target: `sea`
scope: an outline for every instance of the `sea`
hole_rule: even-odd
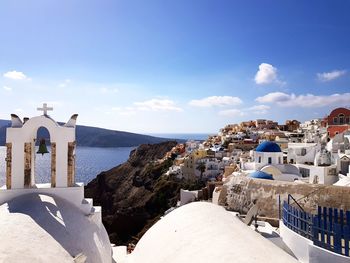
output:
[[[131,151],[137,147],[98,148],[100,147],[86,147],[78,146],[76,150],[76,181],[86,184],[95,178],[100,173],[115,167],[120,164],[124,163],[129,157]],[[46,183],[50,182],[51,158],[50,154],[41,155],[36,155],[35,168],[35,183]],[[164,134],[149,134],[158,137],[174,139],[193,140],[203,141],[207,139],[209,135],[208,133],[204,134],[183,134],[177,133],[173,134],[168,133]],[[5,167],[6,147],[0,145],[0,186],[4,185],[6,180],[5,173]],[[50,152],[50,147],[47,148]]]
[[[108,170],[128,160],[130,152],[136,147],[101,148],[95,147],[84,147],[78,146],[76,150],[76,181],[86,184],[96,177],[100,172]],[[51,158],[51,154],[44,154],[43,156],[37,153],[35,164],[35,183],[46,183],[50,182]],[[5,167],[6,147],[0,145],[0,186],[5,185]],[[47,148],[50,152],[50,147]]]

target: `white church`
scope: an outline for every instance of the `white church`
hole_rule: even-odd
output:
[[[44,104],[42,108],[37,108],[44,113],[38,117],[20,119],[17,115],[11,114],[12,121],[11,127],[7,128],[6,139],[7,152],[6,157],[6,184],[0,188],[0,262],[112,262],[112,250],[108,235],[102,223],[100,207],[94,207],[92,200],[84,198],[84,184],[75,182],[75,130],[77,115],[73,115],[66,124],[60,125],[48,115],[48,111],[53,109]],[[51,183],[45,184],[39,184],[35,182],[35,174],[36,142],[44,143],[41,138],[37,138],[37,130],[42,127],[46,128],[49,132],[51,143]],[[46,148],[39,148],[39,154],[47,153]]]

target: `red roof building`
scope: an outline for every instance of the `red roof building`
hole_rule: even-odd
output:
[[[323,120],[323,125],[328,128],[327,129],[328,135],[331,139],[332,138],[337,134],[338,134],[350,129],[350,110],[346,108],[335,108],[330,114],[330,115]]]

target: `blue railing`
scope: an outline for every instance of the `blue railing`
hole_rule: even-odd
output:
[[[283,206],[283,223],[289,228],[295,232],[313,241],[314,244],[318,246],[342,255],[349,256],[350,250],[349,246],[350,244],[350,211],[343,211],[343,210],[334,208],[318,207],[317,214],[315,215],[304,211],[291,205],[284,201]]]
[[[289,204],[285,201],[283,204],[283,222],[287,227],[301,235],[309,239],[312,239],[313,234],[312,229],[312,214],[303,211]]]

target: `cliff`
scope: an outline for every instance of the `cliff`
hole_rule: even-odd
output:
[[[174,162],[170,159],[166,159],[160,162],[158,160],[163,158],[167,152],[171,150],[177,143],[172,141],[152,145],[144,144],[132,151],[127,162],[100,174],[85,187],[85,196],[94,199],[95,205],[102,205],[103,217],[103,222],[109,234],[111,242],[119,245],[126,244],[130,242],[136,242],[149,227],[169,208],[176,205],[178,198],[179,192],[181,188],[189,188],[192,186],[184,182],[171,179],[163,175]]]

